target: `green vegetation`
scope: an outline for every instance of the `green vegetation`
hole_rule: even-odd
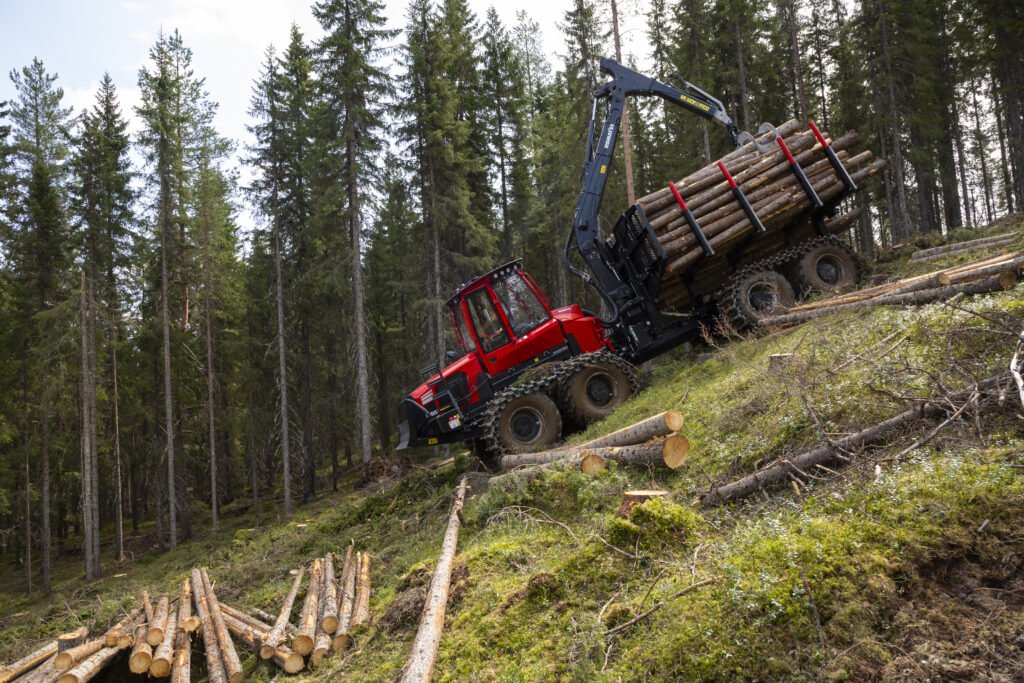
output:
[[[995,324],[939,303],[916,309],[877,309],[824,318],[790,331],[725,343],[702,362],[681,352],[658,363],[647,390],[576,439],[590,438],[672,406],[683,411],[693,449],[687,463],[676,472],[628,470],[614,465],[595,477],[557,469],[508,488],[471,492],[437,669],[440,680],[703,680],[774,679],[852,680],[910,670],[940,675],[950,667],[982,666],[955,648],[939,626],[951,609],[963,618],[963,629],[997,648],[1024,627],[1020,605],[1010,600],[970,621],[977,594],[996,600],[1020,581],[1023,442],[1011,392],[1004,410],[993,405],[952,425],[928,445],[896,458],[924,429],[899,435],[834,473],[822,470],[798,494],[791,488],[722,508],[695,509],[690,501],[712,481],[739,476],[770,460],[817,445],[825,434],[852,432],[904,409],[903,396],[928,396],[964,384],[963,373],[980,378],[1005,369],[1013,345]],[[155,594],[173,590],[194,563],[207,565],[224,601],[276,611],[291,582],[287,571],[315,555],[344,548],[350,538],[373,554],[371,612],[378,620],[395,598],[423,583],[436,557],[453,489],[473,460],[461,453],[454,464],[431,471],[416,469],[397,481],[371,483],[358,492],[324,496],[288,522],[251,530],[251,509],[223,509],[219,544],[198,530],[194,540],[165,555],[141,554],[124,568],[125,576],[83,585],[73,559],[55,565],[54,596],[0,596],[0,649],[13,655],[80,622],[101,629],[145,587]],[[371,624],[356,637],[358,652],[331,658],[323,671],[359,680],[391,680],[404,661],[416,622],[415,614],[392,632]],[[1024,285],[1014,290],[959,303],[1018,329],[1024,316]],[[633,507],[625,520],[615,517],[622,490],[662,487],[672,495]],[[666,604],[639,623],[607,641],[602,633],[662,601]],[[690,583],[721,574],[725,579],[676,599],[668,598]],[[769,354],[795,353],[788,365],[769,370]],[[277,672],[259,665],[253,679],[266,681]],[[825,650],[820,649],[813,609],[820,613]],[[126,546],[138,548],[145,539],[129,535]],[[358,485],[351,473],[342,491]],[[268,503],[260,518],[275,519]]]

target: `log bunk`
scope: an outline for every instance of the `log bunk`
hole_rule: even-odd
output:
[[[90,637],[87,626],[63,635],[8,666],[0,667],[0,683],[85,683],[116,660],[120,651],[129,650],[128,667],[132,673],[171,679],[172,683],[189,683],[191,675],[192,634],[200,630],[207,664],[207,679],[213,683],[238,683],[248,676],[236,649],[236,642],[262,660],[268,660],[289,675],[324,665],[327,655],[352,646],[359,626],[369,622],[370,560],[368,552],[354,552],[354,541],[346,548],[343,573],[336,581],[334,567],[338,558],[332,554],[314,560],[309,568],[299,567],[277,617],[254,608],[250,613],[220,601],[205,567],[193,568],[182,584],[180,594],[157,597],[155,608],[147,590],[141,591],[139,605],[98,636]],[[310,576],[299,624],[291,624],[293,607],[305,576]]]

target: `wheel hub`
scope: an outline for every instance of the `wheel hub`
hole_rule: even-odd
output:
[[[602,372],[591,377],[588,381],[586,387],[586,393],[589,400],[595,405],[599,407],[603,407],[609,404],[614,396],[614,390],[613,383],[610,377]]]
[[[764,313],[769,313],[775,310],[779,306],[778,294],[774,287],[767,284],[756,284],[749,291],[748,298],[750,305],[754,310]]]
[[[540,434],[542,427],[542,421],[538,412],[530,408],[522,408],[513,414],[510,421],[510,430],[514,438],[522,442],[529,442],[535,439]]]
[[[815,265],[815,270],[819,278],[828,284],[835,285],[842,279],[843,271],[842,265],[838,260],[833,257],[825,255],[819,258]]]

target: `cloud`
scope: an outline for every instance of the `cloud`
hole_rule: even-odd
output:
[[[118,102],[122,117],[128,122],[128,131],[133,137],[140,131],[140,122],[134,110],[141,100],[141,92],[137,86],[118,86],[116,90]],[[88,86],[82,87],[64,88],[63,104],[73,106],[74,114],[78,115],[87,110],[92,110],[96,103],[96,95],[99,89],[100,85],[98,80],[94,80]]]
[[[129,0],[122,3],[122,7],[129,12],[138,13],[146,12],[147,8],[143,3],[137,2],[133,0]]]

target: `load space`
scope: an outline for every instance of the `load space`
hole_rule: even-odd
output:
[[[601,318],[574,305],[556,309],[516,260],[460,286],[446,303],[462,357],[448,351],[451,365],[423,369],[428,379],[402,402],[399,449],[474,440],[482,457],[543,450],[558,442],[566,431],[603,418],[641,389],[635,365],[701,336],[704,330],[751,329],[762,319],[782,313],[809,292],[835,291],[855,285],[861,275],[857,256],[834,235],[848,229],[860,216],[859,209],[840,214],[839,205],[884,164],[867,151],[853,151],[860,138],[853,130],[834,140],[811,122],[788,121],[777,128],[766,124],[756,137],[739,131],[718,100],[684,80],[669,86],[605,58],[599,66],[610,80],[596,90],[583,167],[583,184],[562,258],[566,268],[595,289],[609,314]],[[601,236],[597,218],[627,97],[657,96],[725,128],[737,150],[629,206],[608,236]],[[569,258],[575,249],[587,271],[576,269]]]

